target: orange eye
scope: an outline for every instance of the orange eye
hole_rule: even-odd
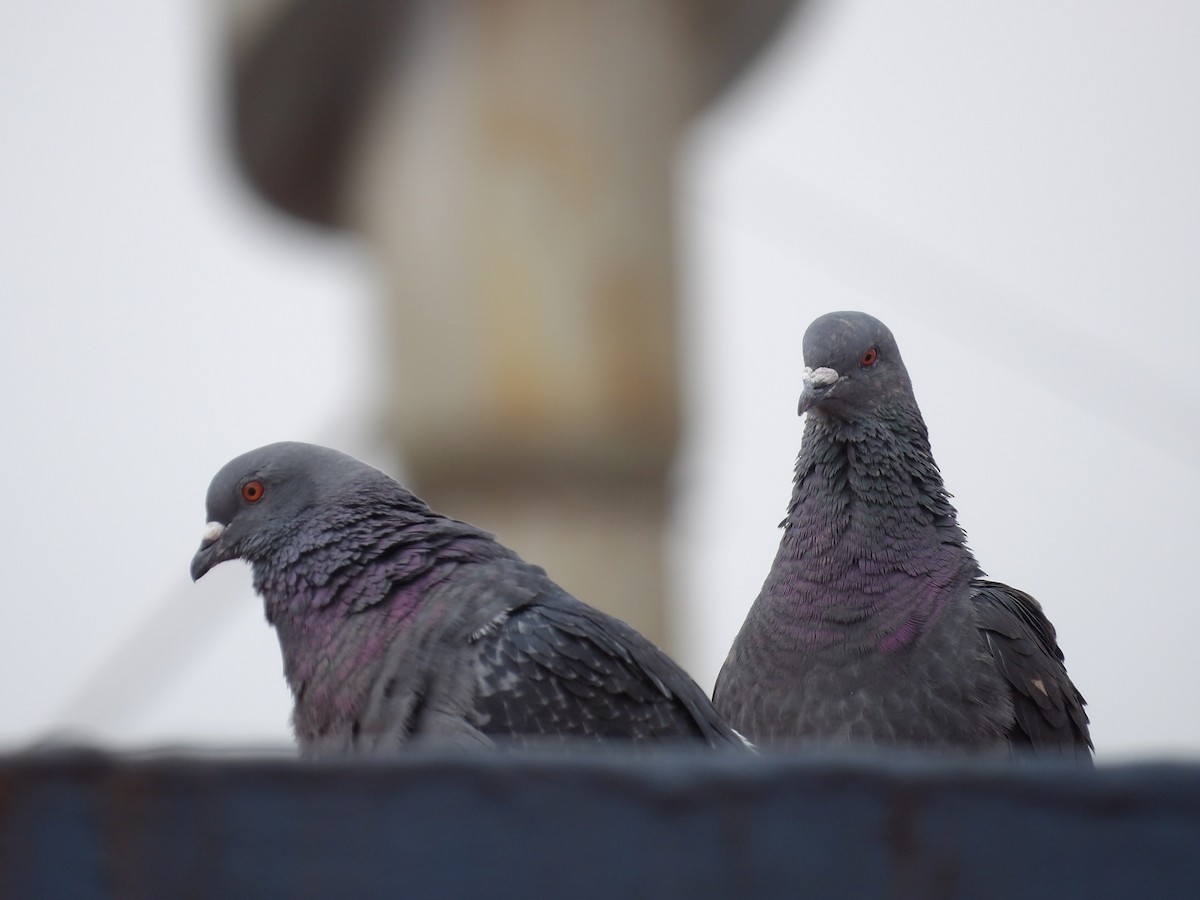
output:
[[[872,366],[877,362],[879,354],[876,347],[871,347],[864,353],[860,359],[860,365],[864,368],[868,368]]]
[[[255,503],[262,499],[266,490],[259,480],[252,480],[243,485],[241,489],[242,498],[249,503]]]

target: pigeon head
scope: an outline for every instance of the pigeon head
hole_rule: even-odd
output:
[[[798,411],[801,415],[812,410],[841,421],[854,422],[875,416],[887,407],[913,404],[911,383],[892,333],[881,321],[862,312],[844,311],[825,314],[811,323],[803,337],[804,379]]]
[[[242,559],[252,563],[266,558],[303,524],[307,510],[330,499],[351,494],[358,485],[364,488],[390,479],[381,472],[352,457],[321,446],[284,441],[262,447],[232,459],[213,478],[206,497],[207,525],[201,544],[191,563],[191,575],[196,581],[217,564],[232,559]]]

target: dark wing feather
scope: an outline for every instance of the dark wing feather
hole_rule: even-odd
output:
[[[1069,678],[1063,661],[1064,656],[1056,641],[1055,630],[1044,614],[1039,603],[1030,595],[1001,583],[978,579],[972,584],[979,626],[1000,671],[1012,687],[1015,718],[1009,737],[1014,746],[1024,746],[1040,754],[1061,754],[1090,762],[1092,748],[1084,699]]]
[[[472,659],[477,681],[471,721],[481,732],[495,737],[554,736],[599,740],[618,738],[647,740],[682,739],[701,740],[711,745],[744,745],[734,731],[722,720],[697,684],[661,651],[634,629],[577,601],[535,570],[542,583],[538,595],[494,620],[494,626],[476,631],[471,640],[477,650]]]
[[[542,569],[512,558],[459,566],[428,594],[417,615],[391,647],[376,678],[353,742],[361,752],[385,752],[411,740],[448,742],[465,746],[535,742],[547,739],[656,741],[678,739],[744,747],[745,743],[717,713],[705,693],[674,662],[634,629],[574,599],[551,581]]]

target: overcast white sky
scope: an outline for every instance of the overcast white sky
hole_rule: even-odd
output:
[[[813,317],[834,308],[865,308],[892,325],[912,374],[938,460],[984,569],[1042,599],[1089,705],[1101,759],[1199,752],[1196,557],[1200,500],[1200,377],[1191,357],[1200,327],[1200,5],[1106,2],[884,4],[834,1],[806,28],[792,28],[726,102],[698,124],[681,157],[679,191],[691,423],[680,466],[675,548],[682,662],[708,688],[774,554],[802,426],[795,414],[802,331]],[[148,0],[105,5],[14,0],[0,7],[0,293],[5,307],[0,342],[6,439],[0,447],[0,557],[5,583],[0,648],[0,745],[14,746],[63,730],[110,744],[289,742],[287,697],[277,648],[242,566],[222,566],[194,587],[185,574],[203,524],[203,494],[214,469],[239,451],[282,438],[332,443],[394,469],[371,440],[372,279],[355,246],[277,220],[244,194],[224,153],[212,21],[203,2]]]

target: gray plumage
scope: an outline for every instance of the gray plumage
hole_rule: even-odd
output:
[[[301,443],[278,443],[233,459],[215,475],[207,496],[208,529],[190,568],[195,579],[220,562],[238,557],[252,564],[254,584],[280,640],[286,678],[294,697],[293,728],[304,755],[387,754],[417,738],[464,746],[546,740],[688,741],[716,746],[744,744],[716,713],[704,692],[666,655],[631,627],[578,601],[483,530],[438,514],[385,473],[337,451]]]
[[[734,727],[756,743],[853,743],[951,749],[1005,748],[1091,760],[1085,702],[1067,675],[1053,628],[1032,596],[985,578],[968,546],[930,450],[926,428],[893,335],[879,320],[859,312],[837,312],[816,319],[802,341],[806,368],[799,413],[807,414],[792,496],[777,556],[718,677],[713,701]]]

